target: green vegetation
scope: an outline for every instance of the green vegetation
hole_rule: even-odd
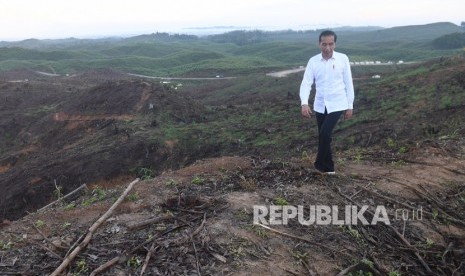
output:
[[[434,244],[434,241],[429,238],[426,238],[426,246],[427,248],[431,248]]]
[[[76,272],[71,275],[73,275],[77,276],[82,275],[86,275],[89,269],[88,265],[87,264],[85,259],[83,258],[79,260],[76,265]]]
[[[9,250],[13,247],[13,243],[10,241],[7,242],[5,241],[0,240],[0,250],[6,251]]]
[[[83,72],[97,68],[106,68],[150,75],[197,77],[224,76],[210,80],[188,79],[174,80],[169,83],[150,79],[123,81],[81,85],[87,78],[56,78],[66,84],[76,81],[80,86],[60,87],[56,85],[41,89],[43,98],[34,95],[35,83],[3,83],[6,100],[12,95],[23,97],[14,100],[20,106],[25,105],[23,116],[35,119],[30,122],[19,117],[6,122],[0,133],[0,153],[32,143],[32,137],[37,138],[37,144],[54,141],[56,148],[69,150],[68,154],[85,153],[86,157],[98,155],[108,167],[116,156],[117,149],[128,151],[115,168],[105,172],[109,175],[129,172],[143,179],[151,179],[165,168],[178,168],[203,158],[227,155],[260,155],[273,158],[299,157],[308,159],[316,150],[317,140],[315,119],[305,120],[300,116],[299,88],[303,72],[291,74],[283,78],[269,77],[266,73],[305,65],[309,57],[319,51],[316,43],[319,31],[284,32],[239,32],[202,38],[173,36],[158,34],[115,40],[68,40],[41,48],[41,41],[27,41],[0,48],[0,70],[20,68],[60,73]],[[338,31],[338,50],[347,53],[352,60],[404,60],[413,62],[352,66],[356,97],[354,118],[339,122],[335,130],[335,150],[356,149],[352,158],[357,161],[364,160],[364,149],[375,145],[380,146],[397,158],[418,146],[412,144],[411,138],[425,139],[462,137],[463,119],[458,111],[465,105],[464,89],[465,85],[463,49],[438,50],[431,44],[435,38],[462,30],[453,24],[437,24],[425,26],[357,31]],[[82,113],[130,115],[135,117],[127,120],[98,120],[86,126],[85,135],[77,137],[84,129],[78,121],[72,125],[65,122],[48,124],[55,112],[66,111],[67,108],[78,114]],[[242,190],[254,191],[260,184],[251,177],[240,182]],[[96,194],[82,204],[91,204],[100,199]],[[62,197],[62,191],[57,188],[54,197]],[[110,104],[110,93],[119,99]],[[17,111],[12,109],[3,118],[7,118]],[[166,184],[174,187],[180,183],[171,181]],[[392,162],[397,166],[403,165],[399,159]],[[130,107],[130,97],[137,98]],[[374,74],[379,74],[382,78],[372,79]],[[198,178],[193,184],[204,184]],[[154,108],[148,110],[144,107],[148,104]],[[65,147],[63,142],[77,147]],[[36,128],[48,129],[39,133]],[[7,109],[12,104],[4,102]],[[122,101],[128,109],[121,108]]]
[[[46,223],[45,222],[41,220],[37,220],[34,224],[37,228],[42,228],[46,226]]]
[[[57,186],[55,182],[55,190],[53,192],[54,196],[58,199],[62,198],[63,196],[63,187],[61,186]]]
[[[178,182],[172,179],[169,180],[164,184],[168,187],[176,187],[178,184]]]
[[[69,228],[73,225],[69,222],[65,222],[64,224],[63,222],[62,228],[65,229]]]
[[[461,32],[463,33],[455,33],[442,36],[434,40],[433,39],[433,44],[436,48],[441,49],[451,49],[464,48],[465,46],[465,32]]]
[[[129,195],[125,198],[128,200],[132,202],[135,202],[139,200],[140,198],[139,194],[137,193],[133,193]]]
[[[82,202],[82,206],[87,206],[91,205],[96,202],[100,201],[106,198],[107,194],[105,190],[103,188],[99,187],[95,187],[92,191],[91,193],[91,197],[90,197],[86,199]]]
[[[165,85],[164,89],[181,97],[191,97],[205,107],[204,119],[180,124],[178,118],[169,115],[173,112],[168,105],[162,104],[163,111],[151,117],[150,113],[139,119],[157,122],[158,128],[154,130],[140,130],[143,138],[153,141],[153,145],[162,145],[166,140],[178,141],[175,154],[185,154],[199,158],[209,156],[213,150],[217,155],[234,152],[245,153],[254,150],[263,153],[277,155],[294,155],[314,144],[308,137],[315,137],[315,129],[299,116],[298,91],[302,73],[292,75],[282,79],[268,77],[263,73],[305,65],[310,55],[317,53],[319,49],[311,41],[317,41],[319,31],[246,32],[242,31],[202,38],[156,34],[116,40],[65,40],[39,47],[43,42],[34,40],[17,43],[14,48],[0,47],[0,70],[23,68],[66,74],[102,68],[110,68],[127,72],[158,76],[184,76],[213,77],[218,75],[239,77],[239,79],[207,81],[183,80],[178,83]],[[337,131],[342,132],[336,138],[341,145],[350,146],[368,142],[352,133],[358,126],[396,120],[408,114],[419,116],[418,106],[431,112],[456,108],[463,105],[463,80],[460,75],[442,74],[447,58],[424,64],[391,64],[379,66],[353,66],[353,76],[364,77],[379,74],[383,77],[378,80],[355,81],[356,93],[356,116],[351,120],[339,123]],[[462,49],[438,50],[431,44],[435,38],[460,31],[461,27],[445,23],[429,25],[358,31],[338,31],[339,51],[347,53],[353,61],[374,60],[420,60],[428,58],[453,55]],[[60,108],[57,103],[46,103],[25,113],[30,116],[37,117],[53,113]],[[143,179],[150,179],[157,173],[151,168],[139,167],[135,173]],[[441,83],[433,82],[424,87],[423,80],[435,75],[441,76]],[[5,144],[15,133],[4,132]],[[411,129],[421,136],[425,130],[418,127]],[[442,134],[449,135],[455,131],[444,128]],[[127,122],[122,127],[133,128],[135,123]],[[404,145],[401,138],[393,137],[396,143]],[[197,91],[212,91],[206,94],[198,94]]]
[[[137,268],[141,266],[142,264],[142,259],[137,256],[133,256],[128,260],[127,261],[127,266],[131,267],[132,268]]]
[[[276,205],[283,206],[289,205],[288,201],[285,199],[281,197],[278,197],[273,200]]]
[[[110,68],[126,72],[158,76],[174,76],[193,75],[210,77],[220,73],[226,76],[245,74],[254,70],[269,70],[273,68],[285,68],[292,66],[305,65],[310,55],[318,53],[317,44],[319,30],[303,31],[281,31],[271,32],[255,30],[257,31],[235,31],[223,34],[201,37],[185,35],[158,33],[121,39],[108,39],[82,40],[76,39],[54,40],[28,40],[16,42],[0,42],[0,70],[24,68],[61,74],[69,74],[91,69]],[[340,43],[339,50],[346,53],[355,61],[370,60],[390,61],[406,60],[411,61],[428,59],[458,53],[463,47],[463,28],[451,23],[436,23],[418,26],[408,26],[385,29],[361,28],[336,28]]]
[[[139,168],[137,171],[138,177],[142,180],[148,180],[153,178],[154,174],[153,170],[149,168]]]
[[[182,89],[175,92],[180,95],[190,97],[205,105],[204,119],[182,124],[167,116],[167,111],[157,117],[158,129],[147,131],[147,139],[154,139],[154,144],[160,144],[164,141],[176,141],[176,149],[174,153],[180,156],[191,156],[200,159],[206,157],[240,153],[249,154],[253,152],[279,157],[292,156],[301,156],[304,150],[312,149],[318,143],[311,137],[316,137],[316,128],[313,120],[303,120],[300,115],[298,92],[302,73],[292,74],[285,78],[272,78],[260,73],[256,73],[233,80],[223,80],[218,82],[204,81],[179,81],[182,85]],[[356,94],[356,115],[350,120],[341,122],[336,126],[335,145],[339,148],[364,147],[371,144],[381,144],[390,149],[393,153],[400,154],[407,152],[410,146],[408,140],[414,135],[418,137],[429,136],[451,136],[461,129],[459,114],[451,111],[447,123],[440,121],[440,128],[428,122],[434,114],[457,108],[464,105],[463,89],[464,81],[460,70],[453,74],[443,74],[451,60],[463,60],[458,57],[432,60],[427,62],[395,67],[371,66],[374,71],[360,70],[358,66],[354,68],[354,77],[377,73],[383,76],[378,80],[355,80]],[[382,126],[389,128],[388,133],[375,130]],[[210,91],[207,93],[198,93],[198,91]],[[373,129],[371,135],[367,129]],[[366,129],[361,132],[357,129]]]
[[[63,208],[66,210],[71,210],[75,208],[76,207],[76,203],[73,202],[68,204]]]
[[[391,64],[353,67],[356,98],[353,119],[339,122],[334,132],[334,153],[339,166],[348,165],[348,172],[355,162],[360,163],[356,172],[334,178],[324,178],[307,174],[317,148],[318,138],[315,119],[304,119],[300,114],[299,87],[303,71],[279,79],[264,74],[271,71],[291,68],[304,63],[317,47],[310,46],[306,39],[318,32],[246,33],[238,32],[221,40],[154,35],[108,45],[71,44],[65,49],[53,49],[61,58],[46,60],[45,49],[10,49],[12,58],[20,58],[20,53],[29,54],[30,60],[8,60],[1,64],[22,64],[31,69],[67,72],[109,67],[131,72],[189,76],[208,76],[238,74],[232,79],[194,80],[190,79],[174,80],[168,83],[158,80],[133,78],[128,81],[111,72],[97,80],[86,76],[75,78],[49,78],[11,83],[2,80],[3,115],[0,149],[7,151],[1,169],[4,175],[13,177],[4,182],[12,183],[22,176],[26,187],[44,188],[46,197],[63,198],[63,187],[49,181],[59,176],[59,184],[98,183],[130,174],[145,180],[204,158],[223,156],[248,156],[254,163],[251,169],[240,164],[224,168],[193,166],[180,179],[165,173],[152,186],[160,190],[160,179],[173,194],[182,195],[187,191],[210,196],[231,191],[240,193],[277,190],[264,201],[282,207],[294,202],[309,202],[306,198],[281,187],[307,189],[315,181],[328,189],[344,180],[362,180],[360,171],[370,165],[367,161],[391,164],[382,173],[415,161],[415,152],[424,149],[429,154],[443,151],[463,156],[463,108],[465,104],[465,57],[460,54],[406,64],[395,63]],[[355,38],[366,33],[354,34],[352,43],[341,42],[347,52],[352,51],[355,60],[399,58],[407,52],[390,40],[371,41],[372,45],[356,43]],[[350,261],[359,263],[350,275],[372,275],[373,261],[368,259],[372,256],[362,227],[341,226],[341,233],[332,233],[345,239],[345,243],[361,249]],[[239,266],[245,257],[254,254],[249,240],[234,235],[221,247],[230,264]],[[91,193],[65,206],[65,210],[115,200],[116,190],[106,190],[93,184]],[[272,232],[257,225],[250,225],[251,213],[244,207],[232,213],[239,226],[264,239]],[[417,44],[409,58],[449,53],[433,49],[426,41]],[[301,242],[290,251],[296,263],[309,264],[307,244]],[[83,259],[72,263],[70,273],[74,275],[87,275],[96,265]],[[424,235],[421,240],[415,239],[413,244],[424,252],[435,254],[438,244]],[[448,216],[439,205],[431,210],[434,223],[448,225]],[[139,270],[144,259],[129,255],[122,265],[133,271]],[[160,224],[141,236],[150,240],[169,229],[168,225]],[[451,210],[465,202],[465,195],[455,192]],[[401,275],[395,269],[409,270],[403,265],[386,266],[390,275]],[[10,250],[14,245],[6,238],[0,242],[0,250]],[[75,225],[65,221],[56,226],[69,233]],[[126,196],[126,201],[141,202],[141,195],[136,192]],[[319,201],[328,197],[322,190],[310,189]],[[154,215],[170,211],[160,205],[150,210]],[[46,230],[53,226],[37,219],[35,226]],[[382,78],[372,79],[373,74],[379,74]],[[72,120],[60,120],[62,114]],[[401,45],[415,45],[405,40]],[[448,186],[462,184],[459,180]],[[350,38],[342,35],[341,40]]]
[[[205,179],[202,178],[198,176],[195,176],[191,181],[192,184],[197,185],[201,185],[205,183]]]

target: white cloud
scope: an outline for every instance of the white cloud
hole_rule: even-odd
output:
[[[80,37],[102,35],[133,34],[160,31],[171,31],[191,27],[224,26],[265,27],[279,29],[294,28],[298,27],[350,25],[354,26],[375,25],[388,27],[395,26],[431,23],[441,21],[447,21],[459,24],[465,17],[461,13],[462,0],[427,0],[417,1],[395,0],[388,1],[382,0],[363,1],[359,0],[320,1],[298,0],[231,0],[227,1],[215,0],[170,0],[164,1],[142,0],[81,0],[77,1],[59,0],[0,0],[0,40],[13,39],[37,38]]]

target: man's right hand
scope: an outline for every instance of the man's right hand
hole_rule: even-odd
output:
[[[301,106],[301,112],[302,116],[307,118],[311,118],[312,112],[309,106],[310,105],[305,104]]]

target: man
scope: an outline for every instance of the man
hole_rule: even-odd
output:
[[[334,164],[331,150],[332,132],[341,115],[344,114],[344,119],[350,119],[353,113],[354,91],[350,66],[348,57],[344,54],[335,51],[337,36],[333,31],[326,30],[322,32],[319,37],[319,45],[321,53],[310,58],[306,68],[300,88],[301,112],[303,117],[310,118],[313,114],[308,104],[312,84],[315,83],[316,92],[313,108],[315,112],[318,128],[319,137],[318,146],[318,152],[314,165],[317,170],[324,174],[335,174]]]

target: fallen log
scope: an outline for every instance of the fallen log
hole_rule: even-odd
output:
[[[87,185],[85,184],[82,185],[73,191],[62,197],[61,197],[55,201],[45,206],[38,210],[38,212],[42,211],[64,200],[76,194],[82,190],[85,189],[87,189]]]
[[[129,184],[125,191],[121,195],[116,202],[112,205],[108,211],[97,220],[88,230],[86,235],[84,239],[70,254],[70,255],[65,258],[61,264],[50,276],[56,276],[60,275],[63,271],[72,261],[79,253],[83,249],[87,246],[91,239],[93,234],[98,228],[104,222],[112,215],[114,211],[125,198],[130,191],[137,182],[139,182],[139,177]]]
[[[141,229],[151,224],[159,223],[160,222],[174,218],[173,217],[173,215],[169,213],[168,214],[158,217],[150,218],[139,222],[131,223],[127,225],[128,229],[132,231]]]

